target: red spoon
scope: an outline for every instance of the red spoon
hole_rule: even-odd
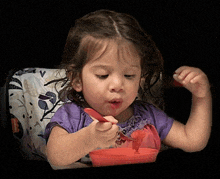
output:
[[[175,80],[174,79],[173,84],[175,87],[182,87],[183,85]]]
[[[98,112],[93,109],[89,108],[85,108],[84,111],[96,119],[100,122],[110,122],[104,118],[103,117],[103,116],[98,113]],[[113,124],[115,124],[114,122]]]
[[[84,111],[96,119],[100,122],[110,122],[104,118],[103,117],[103,116],[98,113],[98,112],[93,109],[89,108],[85,108]],[[135,141],[136,140],[132,138],[125,135],[121,132],[119,132],[120,138],[123,140],[131,141]],[[114,124],[116,123],[111,123]]]

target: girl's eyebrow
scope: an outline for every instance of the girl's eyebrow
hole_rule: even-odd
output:
[[[113,68],[109,65],[96,65],[92,67],[93,69],[98,68],[106,69],[110,69]],[[139,70],[140,66],[136,65],[130,65],[130,67],[134,68],[138,68]]]
[[[96,65],[91,68],[105,68],[103,69],[111,68],[111,66],[105,65]]]

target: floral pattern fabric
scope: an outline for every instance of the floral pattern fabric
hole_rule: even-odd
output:
[[[15,138],[19,141],[21,148],[22,152],[27,159],[45,160],[45,150],[46,142],[43,137],[46,125],[49,123],[51,118],[59,107],[63,104],[58,98],[58,92],[61,88],[61,84],[58,83],[55,88],[55,83],[44,85],[53,80],[58,79],[65,77],[65,70],[61,69],[32,68],[25,68],[25,69],[17,71],[12,77],[9,83],[8,93],[9,99],[9,107],[11,116],[12,128],[13,133]]]

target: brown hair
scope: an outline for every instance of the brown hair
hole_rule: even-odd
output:
[[[101,41],[105,39],[116,39],[118,38],[126,40],[132,43],[138,52],[141,59],[142,76],[144,79],[144,81],[140,88],[139,93],[140,98],[145,101],[149,101],[155,103],[152,99],[155,98],[152,94],[150,90],[160,78],[160,75],[163,71],[163,60],[161,55],[154,42],[151,38],[140,26],[136,19],[131,16],[127,14],[114,12],[109,10],[100,10],[88,14],[79,19],[75,21],[75,26],[71,28],[68,34],[65,46],[60,67],[66,69],[66,77],[64,81],[68,82],[66,86],[59,92],[59,97],[63,102],[67,99],[76,103],[80,105],[83,99],[83,95],[81,92],[79,93],[74,90],[71,85],[72,80],[78,77],[81,73],[83,67],[87,61],[88,55],[92,55],[92,52],[97,52],[100,47]],[[92,40],[92,38],[97,40]]]

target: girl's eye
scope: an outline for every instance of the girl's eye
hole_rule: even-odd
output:
[[[131,79],[135,77],[135,75],[124,75],[126,78]]]
[[[110,75],[95,75],[100,79],[105,79]]]

